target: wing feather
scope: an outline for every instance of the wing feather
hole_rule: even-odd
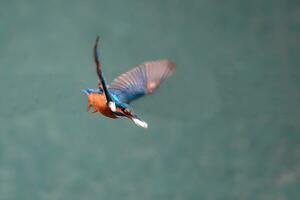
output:
[[[109,89],[119,96],[120,100],[124,102],[129,103],[129,102],[147,94],[153,93],[157,89],[161,83],[173,74],[175,70],[175,65],[172,61],[166,60],[160,60],[154,61],[146,62],[140,65],[121,75],[114,80],[109,87]]]

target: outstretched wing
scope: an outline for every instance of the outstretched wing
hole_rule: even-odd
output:
[[[98,48],[99,36],[97,36],[94,46],[93,51],[94,61],[96,65],[96,69],[97,75],[99,79],[99,83],[98,86],[101,91],[103,88],[106,98],[107,102],[111,102],[112,100],[112,99],[108,91],[107,86],[107,85],[103,76],[102,71],[102,66],[100,60],[99,62]]]
[[[172,61],[166,60],[160,60],[156,61],[146,62],[140,65],[121,75],[114,80],[109,87],[109,90],[113,91],[120,99],[123,102],[128,103],[138,98],[147,94],[153,93],[165,79],[172,75],[175,70],[175,65]]]

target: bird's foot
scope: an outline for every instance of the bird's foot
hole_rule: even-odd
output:
[[[92,106],[89,104],[88,103],[87,112],[89,112],[89,110],[90,110]]]

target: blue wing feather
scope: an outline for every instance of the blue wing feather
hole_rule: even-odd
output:
[[[146,62],[140,65],[121,75],[115,79],[109,87],[109,90],[118,96],[119,100],[126,103],[129,103],[134,100],[147,94],[152,93],[159,87],[159,85],[173,73],[175,69],[175,64],[168,60],[160,60],[158,61]]]

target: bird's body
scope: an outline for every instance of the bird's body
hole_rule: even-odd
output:
[[[103,114],[105,116],[111,118],[116,119],[117,117],[111,110],[108,105],[107,102],[105,95],[102,92],[101,94],[97,93],[90,93],[92,94],[88,94],[88,111],[91,108],[93,108],[93,111],[94,113],[99,112]]]
[[[110,118],[115,119],[123,117],[130,117],[130,107],[128,104],[124,103],[121,102],[116,94],[114,94],[114,91],[108,90],[113,99],[116,104],[116,110],[113,112],[109,106],[104,92],[100,89],[88,89],[83,91],[88,95],[88,110],[93,109],[93,113],[99,112],[105,116]]]
[[[94,48],[94,58],[96,65],[97,74],[99,79],[98,89],[86,89],[82,91],[88,96],[88,110],[93,108],[93,113],[99,112],[105,116],[113,119],[122,118],[127,118],[131,120],[139,126],[147,128],[147,123],[140,119],[133,111],[129,104],[132,101],[142,96],[153,93],[165,79],[169,77],[175,71],[175,64],[168,60],[163,60],[146,62],[119,76],[109,85],[106,84],[102,74],[101,64],[98,59],[97,46],[99,38],[98,36]]]

